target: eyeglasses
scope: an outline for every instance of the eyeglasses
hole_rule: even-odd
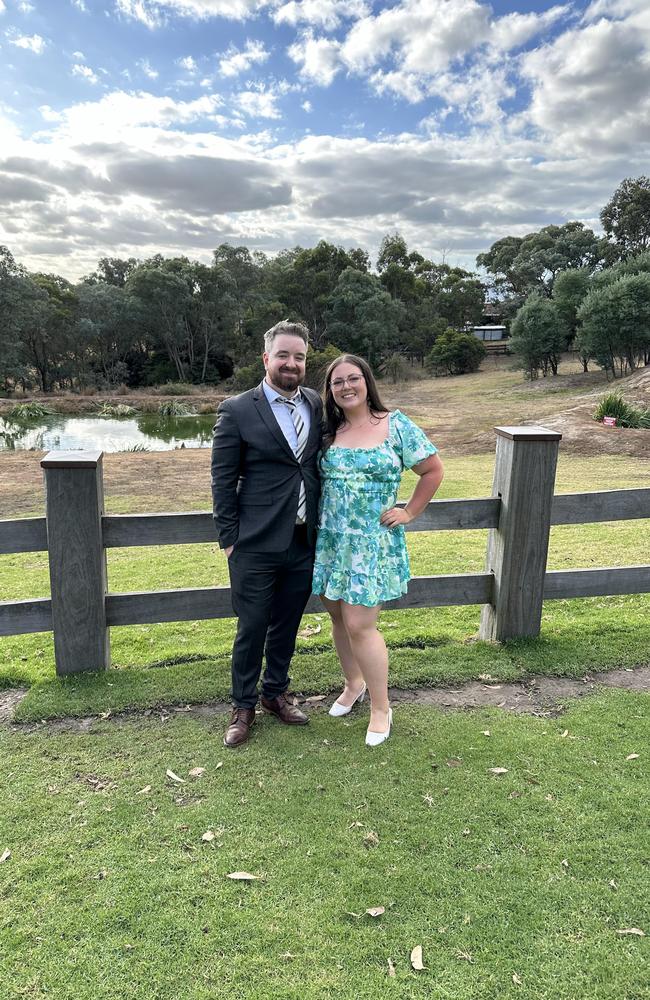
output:
[[[342,388],[346,383],[353,389],[365,380],[363,375],[354,374],[346,378],[339,378],[333,379],[330,383],[331,388],[337,390]]]

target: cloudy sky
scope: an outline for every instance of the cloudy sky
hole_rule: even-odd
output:
[[[0,238],[27,267],[78,277],[92,270],[99,256],[185,255],[208,261],[213,247],[226,241],[270,252],[295,245],[312,246],[321,238],[375,252],[383,234],[398,228],[412,246],[434,258],[473,267],[475,256],[499,237],[577,218],[597,228],[599,211],[624,177],[650,173],[650,0],[580,0],[552,5],[543,0],[131,0],[0,0]]]

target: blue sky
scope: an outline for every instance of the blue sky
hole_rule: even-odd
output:
[[[0,239],[27,266],[80,277],[104,254],[144,257],[158,251],[209,260],[211,248],[226,240],[269,252],[326,239],[375,252],[383,234],[399,228],[411,245],[434,258],[473,267],[475,256],[499,237],[577,218],[597,228],[599,211],[623,177],[647,173],[650,132],[650,3],[646,0],[589,0],[554,4],[537,0],[395,0],[99,0],[0,0]]]

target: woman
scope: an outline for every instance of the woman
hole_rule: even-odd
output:
[[[393,717],[388,700],[388,658],[385,643],[377,625],[381,604],[405,594],[410,574],[403,527],[422,512],[442,481],[443,469],[437,451],[422,431],[398,410],[389,412],[382,402],[371,370],[365,359],[345,354],[331,364],[325,377],[325,432],[320,467],[322,483],[321,510],[312,591],[320,596],[331,617],[334,641],[345,678],[345,688],[330,710],[331,715],[344,716],[369,692],[372,709],[365,743],[374,747],[388,738]],[[411,467],[420,479],[404,510],[395,506],[402,469]]]

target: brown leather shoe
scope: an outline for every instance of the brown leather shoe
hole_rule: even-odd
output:
[[[255,708],[249,708],[233,707],[229,726],[224,736],[223,741],[225,746],[231,747],[235,747],[244,743],[248,740],[250,733],[250,729],[255,721]]]
[[[262,696],[261,701],[262,708],[267,712],[276,716],[282,723],[292,725],[306,725],[309,721],[308,716],[297,707],[292,702],[284,693],[273,699],[268,699]]]

